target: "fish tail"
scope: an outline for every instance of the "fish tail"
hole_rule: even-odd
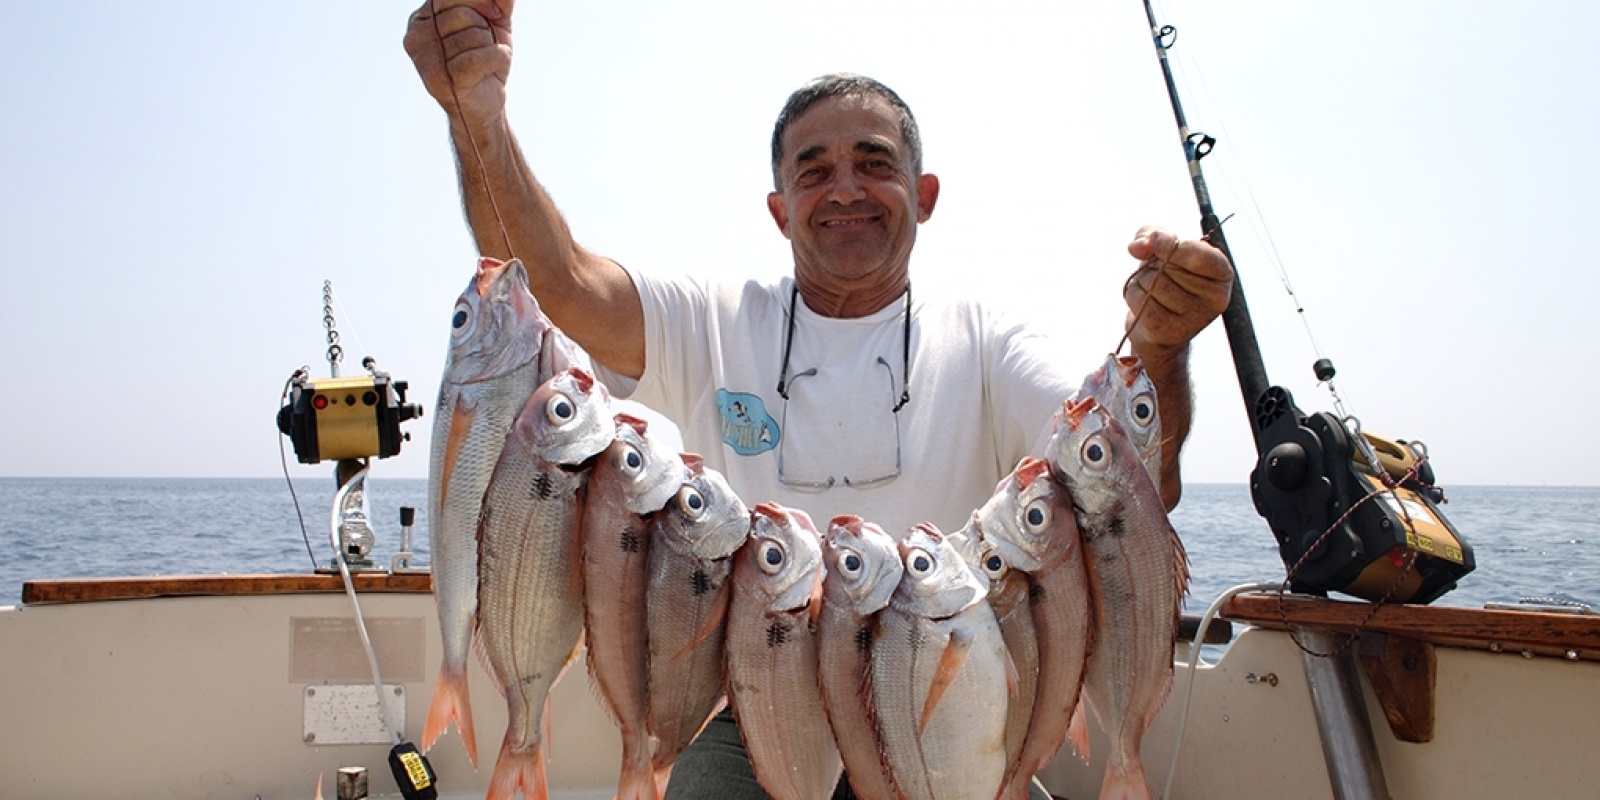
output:
[[[516,749],[509,734],[499,753],[486,795],[484,800],[513,800],[519,790],[527,800],[548,800],[547,778],[543,754],[542,742],[526,749]]]
[[[645,731],[623,729],[622,756],[616,800],[659,800],[662,787],[658,785],[652,757],[653,740]]]
[[[466,673],[440,670],[423,731],[422,748],[425,753],[446,732],[451,722],[455,721],[471,765],[476,769],[477,759],[475,736]]]
[[[1026,800],[1030,795],[1029,791],[1032,783],[1031,776],[1023,774],[1021,770],[1013,770],[1013,774],[1008,778],[997,796],[997,800]]]
[[[661,789],[657,782],[657,775],[648,758],[642,760],[624,761],[619,778],[617,800],[659,800]],[[664,777],[661,783],[665,784]]]
[[[669,763],[664,766],[654,766],[653,777],[657,794],[659,796],[664,796],[666,792],[666,788],[669,782],[673,764]]]
[[[1099,796],[1100,800],[1150,800],[1151,796],[1144,774],[1142,763],[1136,752],[1123,758],[1114,757],[1107,763],[1107,770]]]

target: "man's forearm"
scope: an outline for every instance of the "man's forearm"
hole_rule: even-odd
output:
[[[1188,364],[1190,348],[1187,344],[1175,347],[1144,345],[1134,342],[1132,347],[1134,354],[1139,357],[1147,374],[1155,384],[1162,432],[1162,461],[1159,490],[1164,504],[1169,511],[1179,503],[1182,491],[1180,464],[1180,451],[1189,433],[1192,419],[1193,392],[1189,377]]]
[[[452,131],[466,217],[480,253],[501,259],[518,258],[523,262],[531,291],[548,317],[595,359],[623,375],[640,377],[644,366],[643,311],[631,279],[616,263],[592,254],[577,244],[564,217],[536,178],[502,117],[483,127],[469,131],[453,119]]]

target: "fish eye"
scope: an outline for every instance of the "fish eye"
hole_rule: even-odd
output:
[[[916,579],[921,579],[930,575],[935,571],[936,563],[932,556],[922,549],[912,549],[905,558],[906,572]]]
[[[1051,516],[1048,504],[1044,499],[1033,500],[1025,509],[1023,517],[1026,525],[1035,532],[1049,524]]]
[[[996,580],[1004,576],[1008,569],[1006,562],[997,552],[991,550],[985,554],[981,561],[982,567],[987,576],[993,580]]]
[[[576,417],[577,409],[575,404],[568,396],[561,394],[557,394],[547,401],[546,408],[547,419],[554,424],[559,425],[569,422]]]
[[[684,514],[694,520],[701,518],[705,513],[707,504],[705,498],[700,491],[692,486],[685,486],[680,489],[677,497],[678,505]]]
[[[1134,398],[1131,404],[1132,418],[1143,425],[1149,425],[1156,417],[1156,406],[1154,398],[1149,393],[1143,393]]]
[[[1099,434],[1095,434],[1086,439],[1080,449],[1080,457],[1085,466],[1095,469],[1102,469],[1109,464],[1111,453],[1108,444],[1103,436]]]
[[[636,475],[641,471],[643,464],[643,457],[635,447],[628,445],[618,455],[616,461],[617,468],[623,473],[630,476]]]
[[[464,301],[458,303],[454,312],[451,323],[453,338],[460,338],[470,333],[472,328],[471,322],[472,318],[471,310]]]
[[[858,577],[863,572],[864,561],[856,551],[845,548],[838,561],[839,570],[841,574],[848,578]]]
[[[758,545],[757,562],[763,572],[770,575],[778,573],[782,568],[786,560],[786,551],[781,543],[770,539],[763,539]]]

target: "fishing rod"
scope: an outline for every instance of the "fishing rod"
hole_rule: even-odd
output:
[[[1236,271],[1230,302],[1222,315],[1259,460],[1249,477],[1253,504],[1270,525],[1287,570],[1286,585],[1294,591],[1321,594],[1338,591],[1381,604],[1388,602],[1429,603],[1454,587],[1458,579],[1476,567],[1472,549],[1438,510],[1444,494],[1434,483],[1426,448],[1419,442],[1386,439],[1363,431],[1356,417],[1300,411],[1287,389],[1269,384],[1249,311]],[[1177,38],[1174,26],[1157,24],[1150,0],[1142,0],[1199,206],[1203,236],[1234,263],[1199,164],[1217,143],[1213,137],[1189,130],[1167,54]],[[1320,383],[1331,381],[1334,371],[1331,361],[1320,358],[1312,367]]]
[[[1201,215],[1200,223],[1204,238],[1220,250],[1232,265],[1234,261],[1219,219],[1214,210],[1200,164],[1201,159],[1210,153],[1216,140],[1207,134],[1191,132],[1184,114],[1166,52],[1175,41],[1176,29],[1169,25],[1158,28],[1150,0],[1143,0],[1168,95],[1184,150],[1192,185]],[[1236,276],[1228,305],[1222,315],[1245,405],[1259,453],[1261,443],[1254,409],[1269,387],[1259,346],[1242,287]]]

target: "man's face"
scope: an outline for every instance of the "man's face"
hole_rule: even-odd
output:
[[[792,242],[797,276],[845,292],[879,281],[903,281],[918,224],[930,217],[939,188],[933,175],[914,176],[910,149],[901,136],[898,117],[888,103],[878,97],[840,96],[818,101],[785,130],[779,173],[781,190],[768,195],[769,208],[782,233]]]

